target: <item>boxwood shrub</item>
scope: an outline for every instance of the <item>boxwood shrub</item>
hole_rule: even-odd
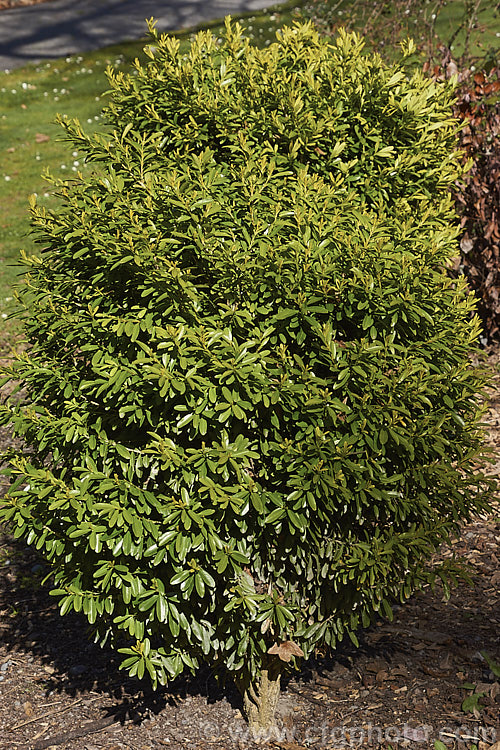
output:
[[[78,122],[62,119],[66,139],[94,165],[93,173],[57,183],[60,198],[55,211],[32,205],[33,225],[41,253],[23,259],[27,269],[17,295],[27,343],[4,373],[23,393],[3,404],[0,418],[24,438],[25,448],[4,455],[12,484],[0,510],[0,518],[49,560],[61,613],[83,611],[100,642],[113,642],[123,655],[123,669],[161,685],[204,661],[235,680],[254,732],[272,727],[281,674],[320,645],[333,647],[379,613],[391,617],[391,601],[404,599],[439,575],[447,586],[455,574],[453,564],[429,569],[429,558],[474,512],[488,507],[490,486],[476,467],[482,453],[480,406],[485,376],[470,364],[480,325],[462,279],[450,280],[444,268],[456,251],[456,229],[448,190],[462,170],[451,113],[452,88],[363,53],[362,39],[343,32],[333,41],[323,39],[307,24],[284,29],[268,49],[256,49],[228,19],[223,40],[200,32],[184,54],[177,40],[153,33],[147,61],[126,74],[111,71],[106,133],[86,135]]]

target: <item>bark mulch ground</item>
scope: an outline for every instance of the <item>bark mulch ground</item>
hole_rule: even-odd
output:
[[[52,0],[0,0],[0,10],[9,10],[7,9],[36,5],[45,2],[49,2]]]
[[[333,656],[319,655],[285,685],[280,706],[280,731],[266,746],[286,750],[317,748],[337,750],[343,747],[432,749],[437,739],[451,749],[500,750],[500,641],[500,507],[493,514],[468,524],[452,548],[470,565],[475,586],[459,585],[447,602],[440,590],[425,589],[396,610],[393,622],[382,620],[361,634],[359,649],[344,643]],[[5,750],[162,750],[228,750],[258,747],[248,735],[236,692],[218,687],[208,668],[193,678],[181,679],[154,695],[143,682],[128,679],[118,670],[116,657],[86,640],[86,620],[76,615],[61,618],[54,603],[40,583],[47,571],[36,553],[4,534],[0,539],[0,749]],[[500,447],[500,377],[487,416],[492,446]],[[10,440],[5,428],[0,434],[0,448]],[[498,352],[489,353],[492,366],[498,362]],[[442,549],[439,557],[451,556],[452,549]],[[500,458],[490,469],[498,475]]]

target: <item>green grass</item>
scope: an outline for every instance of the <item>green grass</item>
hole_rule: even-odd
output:
[[[13,304],[12,287],[19,272],[18,258],[21,249],[30,253],[37,249],[29,232],[28,196],[36,192],[39,204],[53,207],[57,200],[42,175],[47,169],[56,177],[70,176],[82,168],[78,153],[61,140],[61,129],[54,122],[58,113],[78,118],[87,130],[102,128],[100,113],[105,100],[103,93],[108,87],[105,71],[107,65],[127,69],[136,57],[143,58],[144,40],[106,48],[100,51],[18,69],[8,73],[0,73],[0,260],[0,349],[10,329],[6,318]],[[247,14],[239,18],[254,43],[264,46],[274,40],[276,32],[281,26],[320,7],[339,23],[348,18],[356,29],[365,27],[374,3],[367,0],[289,2],[267,12]],[[416,29],[420,33],[439,4],[435,32],[447,40],[459,24],[466,0],[449,0],[446,4],[421,0],[407,0],[406,6],[411,9],[411,14],[400,13],[399,33],[401,37]],[[478,28],[472,30],[471,42],[475,50],[480,51],[480,44],[491,51],[498,47],[499,24],[493,5],[484,1],[480,8]],[[371,44],[383,46],[387,25],[394,22],[393,14],[403,6],[397,3],[386,3],[386,10],[373,17],[370,29]],[[195,29],[177,33],[186,48]],[[222,30],[221,22],[213,22],[197,28],[211,28],[217,36]],[[454,44],[460,45],[462,38],[459,33]],[[392,40],[389,47],[395,49]]]
[[[95,52],[73,56],[14,70],[9,73],[0,72],[0,248],[0,350],[9,324],[6,317],[14,305],[12,288],[19,273],[18,259],[21,250],[31,253],[37,250],[30,232],[28,197],[35,192],[39,204],[49,207],[54,206],[57,200],[43,175],[48,169],[54,177],[67,177],[83,168],[78,154],[62,140],[62,130],[55,122],[57,114],[65,114],[79,119],[87,131],[98,130],[102,125],[100,114],[105,101],[103,93],[109,88],[105,73],[107,65],[127,70],[135,58],[146,59],[142,52],[145,41],[117,45]],[[278,10],[241,16],[241,21],[257,43],[264,45],[275,38],[276,30],[285,23],[291,23],[295,3],[286,3]],[[176,33],[186,48],[195,29]],[[221,22],[212,22],[196,28],[211,28],[216,35],[222,32]]]
[[[468,36],[468,58],[498,58],[500,49],[500,11],[496,9],[496,3],[490,0],[376,0],[306,0],[302,3],[304,16],[317,20],[325,28],[334,29],[340,25],[356,29],[367,35],[370,46],[390,56],[397,40],[410,36],[422,50],[431,44],[435,51],[441,44],[450,45],[454,59],[459,59],[464,53]]]
[[[12,293],[11,288],[18,272],[17,260],[21,249],[32,252],[35,246],[29,232],[28,195],[36,193],[40,204],[49,206],[55,204],[51,189],[42,175],[47,169],[56,177],[67,176],[79,168],[78,157],[61,139],[62,130],[54,121],[58,113],[77,117],[90,129],[98,129],[100,122],[100,111],[103,104],[102,93],[108,87],[104,71],[108,63],[120,68],[124,61],[125,53],[124,48],[114,48],[104,52],[66,59],[0,74],[0,94],[2,102],[0,117],[0,203],[2,210],[0,217],[0,262],[2,266],[0,281],[0,314],[5,315],[11,304]],[[141,49],[139,44],[136,49],[126,49],[135,54]]]

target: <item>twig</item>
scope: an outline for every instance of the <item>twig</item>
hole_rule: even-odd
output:
[[[323,686],[328,687],[332,689],[341,689],[341,680],[337,679],[338,680],[328,678],[321,675],[316,674],[314,677],[314,683]]]
[[[367,707],[365,706],[359,706],[355,708],[347,714],[342,717],[346,716],[348,717],[358,712],[363,710],[367,711],[374,710],[377,708],[381,707],[384,705],[382,703],[378,703]]]
[[[16,730],[27,725],[51,716],[65,711],[82,702],[83,698],[79,698],[75,702],[64,708],[59,709],[55,711],[45,713],[45,714],[27,720],[8,729],[11,732]]]
[[[68,741],[94,733],[99,733],[116,722],[121,720],[120,714],[114,714],[99,720],[94,721],[76,729],[35,742],[33,746],[34,750],[45,750],[54,746],[66,744]],[[126,712],[121,716],[126,717]]]
[[[72,708],[83,701],[83,698],[79,698],[70,705],[44,714],[25,721],[7,729],[11,732],[14,731],[29,724],[36,722],[40,720],[66,711]],[[94,701],[99,699],[95,698]]]
[[[288,683],[287,688],[293,691],[293,692],[309,701],[324,708],[325,704],[324,701],[320,700],[308,695],[306,693],[299,690],[292,685]]]
[[[460,736],[456,734],[450,733],[443,731],[441,731],[439,732],[440,736],[443,736],[451,738],[458,740],[460,740]]]
[[[402,627],[398,626],[384,625],[384,632],[391,633],[398,635],[404,635],[417,638],[421,640],[440,644],[444,644],[453,639],[451,635],[437,631],[427,631],[416,628]]]
[[[465,61],[468,57],[471,32],[477,20],[477,16],[479,9],[482,0],[469,0],[466,2],[467,22],[463,53],[461,57],[461,61]]]
[[[311,696],[307,695],[307,693],[299,690],[289,683],[286,688],[291,690],[300,696],[311,702],[324,707],[326,701],[317,699]],[[338,703],[352,702],[352,699],[348,698],[349,699],[340,699],[332,701],[329,698],[329,702]]]

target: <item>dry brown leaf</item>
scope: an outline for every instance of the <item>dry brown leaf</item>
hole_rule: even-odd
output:
[[[333,679],[319,675],[315,675],[314,682],[319,685],[326,686],[331,688],[341,690],[345,685],[344,680],[340,679]]]
[[[426,674],[432,677],[437,678],[443,678],[449,675],[449,670],[445,670],[433,668],[426,665],[422,665],[422,671]]]
[[[500,571],[496,571],[492,576],[490,580],[490,583],[494,586],[500,584]]]
[[[388,666],[384,660],[380,659],[377,659],[369,661],[365,664],[365,669],[367,672],[376,674],[383,670],[387,670]]]
[[[426,643],[422,642],[417,642],[419,643],[412,644],[412,648],[416,651],[420,651],[429,647],[428,646]]]
[[[276,643],[267,650],[269,654],[277,655],[279,659],[286,662],[290,662],[293,656],[303,657],[304,653],[300,647],[294,641],[285,641],[279,644]]]
[[[400,665],[393,668],[391,668],[390,673],[392,677],[407,677],[409,673],[407,667]]]
[[[440,662],[439,664],[439,668],[445,671],[450,671],[453,667],[452,658],[450,652],[448,652],[445,656]]]
[[[37,133],[35,136],[35,142],[38,143],[46,142],[50,140],[50,137],[46,135],[41,133]]]
[[[490,697],[494,700],[499,694],[500,696],[500,683],[497,681],[491,685],[489,693]]]

